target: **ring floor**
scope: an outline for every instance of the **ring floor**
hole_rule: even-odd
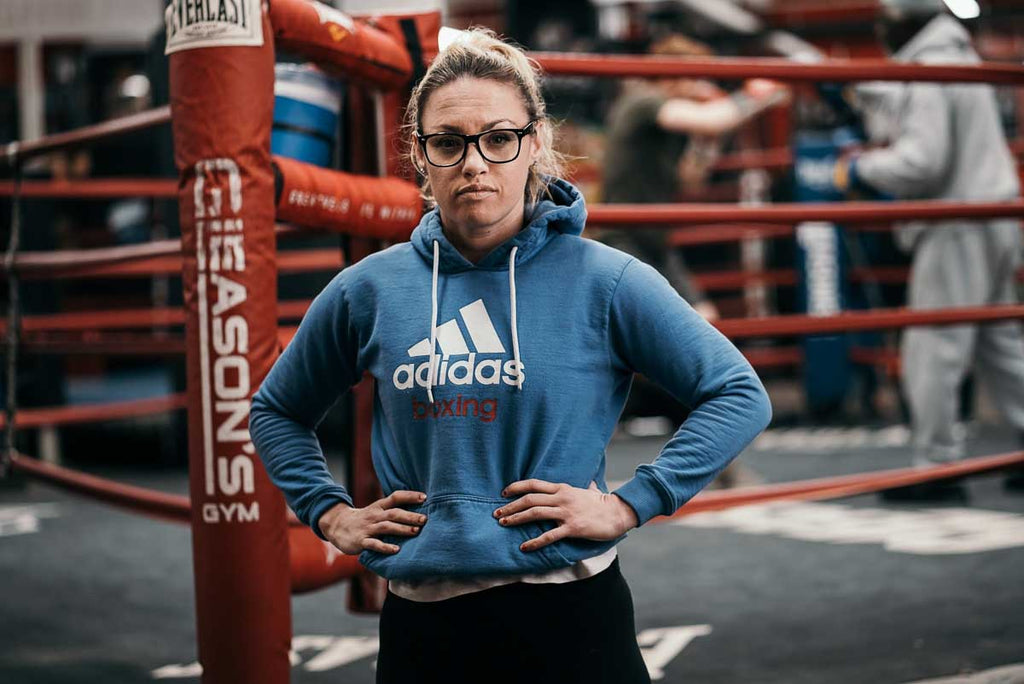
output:
[[[655,682],[878,683],[928,682],[988,684],[1024,681],[1024,496],[1004,492],[1000,474],[971,479],[969,505],[883,504],[875,494],[828,502],[771,504],[700,515],[633,531],[619,549],[623,569],[635,597],[638,639]],[[0,682],[15,684],[178,681],[198,683],[189,533],[186,527],[134,516],[39,483],[0,490]],[[765,434],[740,457],[748,469],[770,482],[905,466],[909,459],[905,428],[775,429]],[[347,614],[344,585],[293,598],[293,683],[371,684],[376,645],[376,618]],[[610,481],[628,478],[636,464],[653,458],[664,438],[617,435],[608,451]],[[184,472],[118,470],[101,473],[131,483],[182,493],[188,488]],[[972,430],[971,449],[977,456],[1019,448],[1010,432],[983,425]]]

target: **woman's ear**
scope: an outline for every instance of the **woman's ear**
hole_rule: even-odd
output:
[[[546,121],[542,119],[535,124],[534,133],[530,136],[530,159],[532,164],[540,159],[543,149],[543,136],[546,132]]]
[[[427,174],[426,163],[421,146],[418,143],[418,141],[413,141],[413,161],[415,170],[422,176],[426,176]]]

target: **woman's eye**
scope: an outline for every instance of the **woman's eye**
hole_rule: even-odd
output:
[[[459,143],[455,138],[449,137],[435,139],[435,146],[441,149],[450,150],[458,147]]]
[[[488,135],[488,143],[495,145],[503,145],[507,144],[511,142],[512,136],[507,133],[500,132]]]

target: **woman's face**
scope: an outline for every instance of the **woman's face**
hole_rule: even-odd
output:
[[[476,234],[486,234],[516,232],[522,227],[524,195],[530,165],[540,154],[539,135],[534,134],[523,137],[519,156],[509,163],[492,163],[482,157],[476,145],[468,144],[464,159],[452,167],[439,167],[428,164],[420,145],[416,147],[419,166],[426,170],[445,228],[456,233],[459,238],[472,240]],[[423,108],[421,119],[421,134],[451,132],[472,135],[495,129],[522,129],[530,122],[529,116],[518,90],[514,86],[493,80],[465,77],[441,86],[429,96]]]

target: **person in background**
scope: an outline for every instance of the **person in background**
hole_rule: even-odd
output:
[[[602,197],[607,203],[673,203],[685,191],[702,189],[716,157],[720,139],[768,108],[786,100],[789,91],[780,84],[760,79],[748,81],[743,88],[728,95],[708,80],[681,78],[627,81],[622,92],[608,114]],[[690,304],[707,319],[714,320],[719,313],[701,290],[694,285],[684,262],[678,252],[666,245],[667,230],[630,228],[602,231],[599,237],[603,242],[633,255],[658,269]],[[682,35],[673,33],[656,40],[648,49],[652,55],[706,57],[713,54],[709,47]]]
[[[865,188],[901,199],[929,199],[965,202],[1005,201],[1018,198],[1020,191],[1016,165],[1002,129],[994,89],[987,84],[949,84],[918,82],[877,90],[872,99],[861,96],[869,122],[877,117],[876,130],[892,130],[886,145],[842,157],[835,168],[835,184],[841,191]],[[1024,436],[1024,342],[1018,320],[993,324],[909,328],[901,340],[902,387],[910,408],[914,465],[925,466],[958,460],[966,453],[963,438],[957,428],[959,387],[972,364],[1010,424]],[[1017,218],[984,221],[961,219],[908,223],[897,227],[896,242],[913,255],[907,305],[920,310],[1016,303],[1015,276],[1021,261],[1021,230]],[[929,64],[974,64],[980,61],[965,27],[947,12],[943,0],[883,0],[877,31],[884,48],[896,61]],[[937,481],[882,492],[886,500],[964,500],[967,493],[961,482]],[[1024,488],[1024,476],[1018,470],[1007,479],[1009,489]]]
[[[734,93],[726,93],[708,80],[684,78],[627,81],[607,117],[602,197],[608,203],[675,203],[683,193],[698,193],[704,186],[720,149],[722,138],[772,106],[785,102],[789,91],[783,85],[762,79],[751,80]],[[631,227],[601,231],[598,239],[655,267],[696,311],[709,321],[719,318],[717,308],[694,282],[679,249],[669,246],[667,229]],[[676,425],[687,413],[675,398],[644,378],[637,378],[624,413],[630,431],[639,435],[658,432],[658,425]],[[658,56],[707,57],[714,55],[708,46],[674,32],[653,41],[647,52]],[[749,485],[758,481],[754,474],[734,463],[715,486]]]

